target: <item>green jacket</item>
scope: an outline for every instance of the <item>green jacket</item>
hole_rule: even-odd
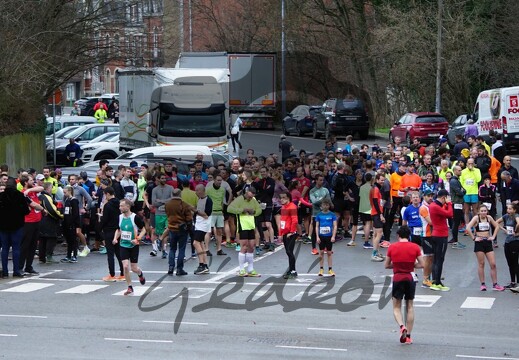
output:
[[[242,215],[245,209],[254,209],[255,211],[254,216],[259,216],[262,211],[260,205],[254,197],[249,201],[245,200],[244,196],[240,195],[231,202],[228,206],[227,211],[230,213],[238,215]]]

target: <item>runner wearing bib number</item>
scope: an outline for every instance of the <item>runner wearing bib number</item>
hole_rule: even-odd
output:
[[[519,209],[519,205],[507,205],[507,213],[501,218],[497,220],[497,224],[504,225],[501,228],[506,234],[504,249],[505,255],[509,269],[510,277],[510,283],[504,288],[508,288],[515,292],[519,292],[519,288],[517,284],[519,281],[519,219],[516,217]]]
[[[141,269],[138,265],[139,247],[140,240],[145,236],[146,232],[143,220],[130,211],[132,204],[128,199],[122,199],[119,206],[121,213],[119,217],[119,228],[116,230],[113,241],[114,246],[119,242],[121,259],[128,288],[124,293],[124,295],[131,295],[134,291],[131,282],[131,275],[130,270],[137,274],[141,285],[145,285],[145,279]]]
[[[486,258],[490,267],[491,278],[493,283],[493,290],[499,291],[503,291],[504,287],[500,286],[497,281],[497,274],[495,256],[493,249],[492,242],[496,237],[499,230],[499,225],[488,213],[488,208],[484,205],[480,205],[478,215],[474,216],[471,221],[467,224],[467,232],[474,242],[474,251],[476,255],[478,263],[478,276],[481,283],[480,290],[485,292],[486,290],[484,267]],[[475,227],[475,233],[471,232],[473,227]]]
[[[316,237],[320,252],[320,265],[319,276],[323,276],[324,270],[323,271],[324,259],[324,252],[326,251],[327,255],[328,269],[328,274],[333,277],[335,274],[332,268],[333,264],[332,255],[333,254],[332,247],[335,240],[337,229],[337,217],[334,213],[329,211],[332,202],[327,198],[321,201],[321,212],[315,216]]]
[[[297,277],[297,273],[295,267],[296,259],[293,253],[297,236],[297,223],[298,225],[297,206],[292,201],[291,192],[285,191],[279,194],[279,200],[282,206],[280,211],[279,234],[283,238],[283,242],[288,259],[289,265],[287,272],[283,275],[284,279],[291,279]]]
[[[411,241],[417,245],[421,246],[421,236],[423,231],[422,226],[422,222],[420,216],[420,197],[418,192],[411,192],[411,203],[405,210],[403,214],[403,225],[407,225],[410,229],[411,233]]]
[[[478,212],[478,184],[481,180],[481,173],[479,169],[474,166],[474,158],[468,158],[466,168],[462,170],[459,179],[463,188],[464,188],[466,192],[464,196],[464,215],[466,225],[470,220],[470,213],[475,214]]]

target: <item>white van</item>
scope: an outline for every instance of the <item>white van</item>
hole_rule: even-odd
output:
[[[89,116],[80,116],[62,115],[60,116],[56,116],[54,131],[53,130],[53,117],[47,117],[46,136],[51,136],[56,130],[56,132],[66,127],[73,126],[79,126],[96,123],[96,118]]]
[[[475,104],[474,113],[473,117],[478,128],[479,134],[487,138],[490,130],[494,130],[498,133],[503,134],[503,142],[507,147],[519,145],[519,86],[498,89],[486,90],[480,93]]]
[[[219,152],[210,149],[209,147],[200,145],[172,145],[170,146],[157,146],[138,148],[125,153],[116,159],[151,159],[172,158],[176,158],[180,160],[185,160],[194,161],[199,153],[200,154],[204,155],[203,160],[216,165],[220,160],[227,164],[232,160],[227,153]]]

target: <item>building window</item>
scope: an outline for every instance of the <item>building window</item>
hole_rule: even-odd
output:
[[[105,91],[106,93],[110,93],[112,92],[111,85],[111,76],[110,69],[106,69],[105,82]]]
[[[130,22],[134,23],[138,22],[139,17],[138,6],[137,4],[134,4],[130,5]]]
[[[121,55],[120,42],[120,38],[118,34],[116,34],[115,37],[115,52],[117,56],[119,56]]]
[[[107,55],[110,55],[110,38],[108,34],[105,37],[105,50]]]
[[[67,83],[66,88],[66,99],[67,101],[71,101],[75,100],[75,84],[73,83]]]
[[[159,47],[158,41],[159,35],[158,30],[155,26],[153,34],[153,57],[156,58],[158,57],[158,45]]]

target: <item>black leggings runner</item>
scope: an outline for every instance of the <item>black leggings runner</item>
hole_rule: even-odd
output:
[[[509,269],[511,281],[513,283],[519,282],[519,240],[516,240],[505,244],[504,249],[505,255]]]
[[[283,236],[283,241],[286,253],[288,257],[289,263],[289,267],[288,271],[296,271],[295,265],[296,261],[296,259],[294,255],[294,251],[295,243],[297,236],[297,234],[293,234],[289,236],[286,234],[284,235]]]

